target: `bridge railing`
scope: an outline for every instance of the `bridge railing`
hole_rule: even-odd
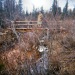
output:
[[[30,28],[38,25],[37,21],[15,21],[13,22],[15,27],[18,28]]]
[[[37,27],[38,23],[37,21],[11,21],[11,25],[7,27],[9,28],[7,29],[11,29],[12,27],[13,24],[15,28],[30,28]]]

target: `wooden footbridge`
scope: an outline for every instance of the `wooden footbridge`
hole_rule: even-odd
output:
[[[68,26],[66,24],[68,24],[68,22],[64,22],[66,23],[64,24],[63,25],[63,21],[58,21],[56,24],[56,21],[51,21],[49,24],[50,27],[49,28],[45,26],[44,28],[42,23],[40,27],[39,23],[38,25],[38,21],[26,21],[22,20],[24,21],[11,21],[11,26],[10,24],[7,28],[9,29],[7,30],[13,30],[19,32],[26,32],[39,31],[39,32],[44,31],[47,35],[47,39],[49,36],[49,31],[57,29],[57,27],[60,27],[61,29],[61,26],[65,27],[65,25]],[[5,35],[7,32],[3,33],[0,33],[0,35]],[[69,23],[69,24],[70,24],[71,23]],[[60,26],[57,26],[58,25]]]
[[[41,24],[41,27],[38,23],[38,21],[11,21],[11,25],[8,29],[16,28],[14,29],[19,30],[24,30],[25,31],[35,29],[40,30],[47,29],[49,28],[43,28]]]
[[[32,31],[39,31],[40,32],[44,31],[46,33],[47,39],[49,37],[49,31],[51,31],[51,30],[55,30],[56,28],[58,29],[58,28],[61,28],[63,25],[62,25],[63,24],[63,21],[58,21],[58,24],[56,22],[52,21],[51,21],[49,26],[50,26],[50,28],[47,27],[43,27],[43,24],[40,25],[38,24],[38,21],[11,21],[11,25],[8,28],[9,30],[17,31],[17,32],[32,32]],[[59,26],[57,26],[59,24]],[[59,27],[57,28],[57,27]],[[63,29],[63,28],[61,30]]]
[[[43,31],[47,32],[46,33],[48,39],[49,33],[49,29],[47,28],[43,28],[42,25],[40,26],[37,21],[11,21],[11,26],[8,27],[9,30],[14,30],[20,32],[26,32],[39,31],[39,32]]]

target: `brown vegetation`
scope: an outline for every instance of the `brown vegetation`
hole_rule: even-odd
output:
[[[51,39],[49,43],[50,43],[49,46],[50,44],[49,48],[50,50],[49,54],[49,58],[50,62],[49,63],[50,67],[49,67],[52,74],[53,72],[53,75],[57,74],[58,75],[74,75],[75,73],[75,67],[74,69],[75,65],[74,67],[75,63],[74,64],[75,60],[75,53],[74,48],[75,50],[74,46],[75,46],[74,42],[75,42],[73,38],[72,37],[69,32],[64,32],[66,31],[55,34],[52,34],[55,36],[52,37],[51,35]]]

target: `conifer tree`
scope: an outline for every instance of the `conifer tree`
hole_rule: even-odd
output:
[[[52,12],[54,17],[55,16],[57,12],[58,7],[57,2],[57,0],[54,0],[52,7]]]
[[[44,10],[42,6],[41,9],[41,13],[44,14]]]
[[[4,23],[3,12],[2,1],[4,0],[0,0],[0,28],[3,28],[4,27]]]
[[[67,0],[66,4],[63,10],[63,13],[66,17],[68,14],[68,0]]]
[[[19,8],[18,6],[19,10],[19,15],[23,14],[22,13],[22,0],[19,0],[18,4]]]
[[[2,0],[0,0],[0,14],[2,11]]]
[[[13,17],[13,15],[15,11],[15,0],[5,0],[4,4],[4,8],[6,16],[8,19],[12,19]]]
[[[73,9],[73,17],[75,17],[75,6]]]
[[[29,14],[28,13],[28,10],[26,10],[26,18]]]

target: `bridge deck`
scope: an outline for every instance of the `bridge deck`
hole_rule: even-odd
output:
[[[17,30],[35,30],[33,29],[40,30],[47,30],[49,28],[14,28]],[[7,29],[11,29],[13,28],[9,28]]]
[[[43,31],[48,31],[50,29],[46,28],[15,28],[16,31],[23,32],[30,32],[36,30],[41,31],[45,30]],[[7,28],[10,30],[12,30],[12,28]]]

